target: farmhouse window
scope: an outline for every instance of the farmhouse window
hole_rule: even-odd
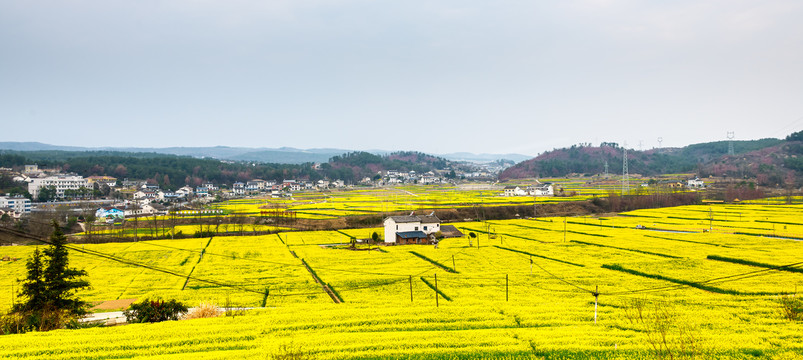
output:
[[[423,230],[427,230],[427,226],[425,226],[424,225]]]
[[[414,229],[416,231],[420,230],[418,229],[420,228],[416,226]]]

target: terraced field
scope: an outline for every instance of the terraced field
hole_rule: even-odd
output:
[[[672,358],[803,359],[803,323],[783,319],[777,299],[803,288],[803,207],[772,205],[716,205],[641,210],[604,218],[548,218],[458,223],[457,227],[478,237],[447,239],[435,246],[395,246],[353,250],[333,245],[347,242],[350,237],[367,238],[377,228],[321,232],[285,232],[277,235],[228,237],[83,246],[71,251],[73,266],[87,269],[93,288],[81,294],[88,300],[98,301],[158,295],[190,302],[209,301],[261,308],[236,317],[0,336],[0,357],[21,359],[148,358],[179,359],[270,358],[365,359],[396,358],[453,359],[574,359],[656,359],[656,326],[662,324]],[[8,296],[0,298],[0,306],[7,308],[13,300],[9,286],[24,273],[24,260],[0,262],[0,283]],[[33,250],[29,247],[2,247],[0,255],[23,259]],[[98,257],[94,251],[130,261],[126,264]]]

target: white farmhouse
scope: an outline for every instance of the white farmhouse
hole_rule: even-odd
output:
[[[705,186],[704,182],[698,178],[694,178],[696,179],[689,179],[687,182],[687,187],[690,188],[704,188]]]
[[[534,196],[553,196],[554,194],[553,185],[550,183],[538,183],[538,184],[529,188],[528,191],[529,195]]]
[[[440,231],[440,221],[434,214],[423,216],[392,216],[387,218],[384,222],[384,242],[387,244],[426,244],[430,243],[430,235],[436,232]]]
[[[519,187],[520,186],[506,186],[504,189],[504,196],[523,196],[527,195],[527,192]]]

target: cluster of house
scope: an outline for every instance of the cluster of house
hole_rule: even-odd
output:
[[[339,179],[334,181],[320,180],[316,182],[308,181],[284,180],[279,183],[272,181],[267,181],[259,179],[255,179],[245,183],[241,182],[235,182],[232,187],[232,195],[237,196],[253,195],[270,192],[274,196],[279,196],[283,193],[305,190],[336,188],[340,188],[345,187],[345,182]]]
[[[554,196],[554,191],[552,183],[540,183],[540,182],[535,185],[531,185],[523,188],[519,186],[508,186],[504,187],[503,196]]]
[[[434,172],[430,171],[420,175],[414,171],[402,172],[395,170],[388,170],[384,176],[384,180],[386,184],[393,184],[414,183],[426,185],[429,184],[439,184],[443,182],[443,179],[435,174]]]
[[[118,220],[122,220],[127,217],[146,216],[162,214],[167,214],[167,208],[160,204],[156,203],[136,204],[138,203],[125,203],[120,205],[103,207],[99,208],[95,213],[96,222],[103,222],[112,223]]]

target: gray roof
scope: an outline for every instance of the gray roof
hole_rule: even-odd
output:
[[[420,222],[422,220],[417,216],[390,216],[389,219],[392,219],[395,223],[401,223]]]
[[[436,217],[438,216],[432,215],[425,215],[418,218],[420,218],[422,223],[439,223],[441,222],[439,218]]]
[[[391,216],[387,219],[391,219],[397,223],[410,223],[414,222],[429,223],[441,223],[440,219],[433,215],[426,215],[418,216],[412,215],[414,216]]]
[[[440,228],[441,233],[446,237],[461,237],[465,235],[454,226],[452,225],[442,225]]]
[[[515,186],[505,186],[504,189],[507,190],[515,189],[517,187]]]

